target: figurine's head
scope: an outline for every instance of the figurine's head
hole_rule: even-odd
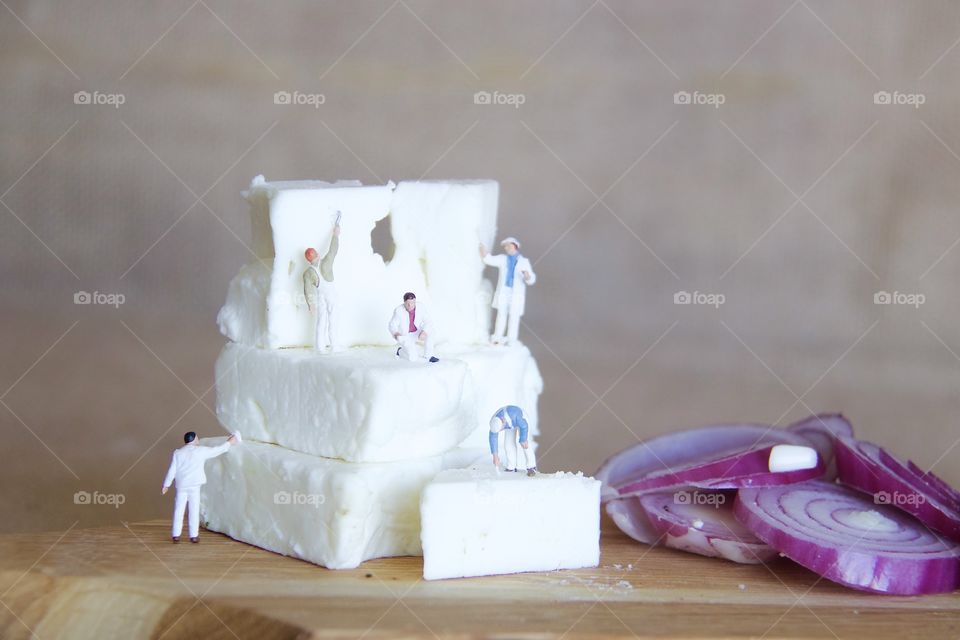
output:
[[[306,249],[304,256],[308,263],[312,264],[318,259],[319,255],[315,248],[311,247]]]
[[[505,426],[505,422],[502,418],[495,414],[490,420],[489,424],[490,432],[493,433],[498,433],[503,430]]]
[[[193,442],[195,441],[197,437],[195,432],[191,431],[184,434],[184,442],[188,444]]]
[[[407,311],[413,311],[416,307],[416,298],[415,294],[411,292],[406,292],[403,297],[403,304]]]
[[[501,246],[507,254],[511,256],[516,255],[519,251],[521,245],[519,241],[515,238],[511,236],[506,238],[501,241]]]

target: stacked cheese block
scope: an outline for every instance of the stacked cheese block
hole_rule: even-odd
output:
[[[202,504],[205,527],[252,544],[332,568],[350,568],[371,557],[421,555],[420,502],[424,486],[443,470],[470,469],[494,473],[487,447],[490,416],[502,405],[522,406],[534,437],[537,433],[537,400],[543,385],[537,366],[527,347],[489,345],[491,285],[484,277],[477,244],[494,245],[498,188],[494,181],[416,181],[366,187],[358,182],[268,182],[257,176],[245,196],[251,205],[253,262],[242,268],[229,287],[227,300],[217,319],[222,333],[229,339],[216,364],[217,414],[225,428],[242,432],[246,442],[208,463]],[[303,294],[304,250],[310,246],[325,254],[338,214],[342,230],[333,269],[337,294],[338,342],[347,349],[329,354],[313,350],[314,323]],[[431,315],[439,362],[397,360],[387,322],[406,291],[412,291]],[[389,225],[393,255],[375,254],[371,237],[377,225]],[[526,468],[522,454],[505,460],[507,467]]]

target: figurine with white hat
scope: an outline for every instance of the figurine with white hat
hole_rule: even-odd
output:
[[[520,253],[521,243],[515,238],[511,236],[503,239],[500,244],[505,253],[496,255],[490,254],[484,244],[480,244],[480,255],[484,263],[498,268],[499,272],[498,284],[491,304],[497,312],[494,332],[491,339],[494,344],[503,344],[505,331],[507,343],[512,344],[518,342],[519,324],[525,308],[525,288],[536,283],[536,276],[528,259]]]

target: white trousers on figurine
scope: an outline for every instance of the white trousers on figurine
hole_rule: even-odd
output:
[[[519,444],[519,432],[515,429],[504,430],[502,433],[504,442],[502,463],[505,469],[509,470],[518,469],[524,470],[536,467],[536,462],[533,444],[529,442],[529,433],[528,436],[528,447],[525,451]],[[520,455],[524,456],[524,462],[520,462]]]
[[[419,357],[420,353],[418,342],[419,331],[405,334],[401,334],[397,339],[400,349],[399,356],[414,362]],[[434,344],[432,335],[428,333],[424,341],[424,350],[423,357],[428,359],[434,356]]]
[[[178,486],[176,490],[172,528],[172,537],[179,537],[182,532],[184,512],[188,506],[189,538],[198,537],[199,533],[199,524],[200,518],[199,514],[200,494],[201,487],[199,486],[179,488]]]
[[[315,301],[315,337],[314,348],[319,351],[329,347],[334,350],[339,349],[336,340],[337,331],[336,320],[336,307],[337,299],[336,290],[333,284],[321,279],[320,284],[317,288]]]
[[[512,312],[512,295],[506,295],[500,303],[497,312],[493,337],[494,342],[503,342],[505,330],[508,342],[515,343],[518,339],[520,319],[520,314]]]

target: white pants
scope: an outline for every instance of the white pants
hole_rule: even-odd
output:
[[[317,288],[314,307],[315,321],[315,336],[314,349],[323,350],[329,347],[334,350],[338,350],[338,345],[336,341],[337,329],[336,318],[336,306],[337,300],[336,289],[332,283],[322,280]]]
[[[502,342],[506,329],[507,340],[512,343],[518,341],[520,318],[520,314],[510,311],[513,306],[512,301],[512,295],[508,295],[499,303],[497,313],[493,338],[493,342]]]
[[[528,449],[524,452],[523,447],[519,445],[519,431],[515,429],[506,429],[502,431],[504,444],[503,449],[503,455],[502,464],[506,470],[519,469],[523,470],[536,467],[535,453],[531,439],[531,434],[528,433]]]
[[[188,511],[189,531],[189,538],[198,537],[199,533],[199,516],[200,494],[201,487],[199,486],[181,488],[177,487],[176,491],[172,529],[172,537],[179,537],[182,532],[183,520],[185,508],[189,507]]]
[[[401,334],[397,339],[400,349],[399,355],[411,361],[416,360],[419,356],[418,338],[420,331]],[[424,341],[424,350],[423,357],[428,359],[434,356],[434,344],[432,334],[428,333]]]

